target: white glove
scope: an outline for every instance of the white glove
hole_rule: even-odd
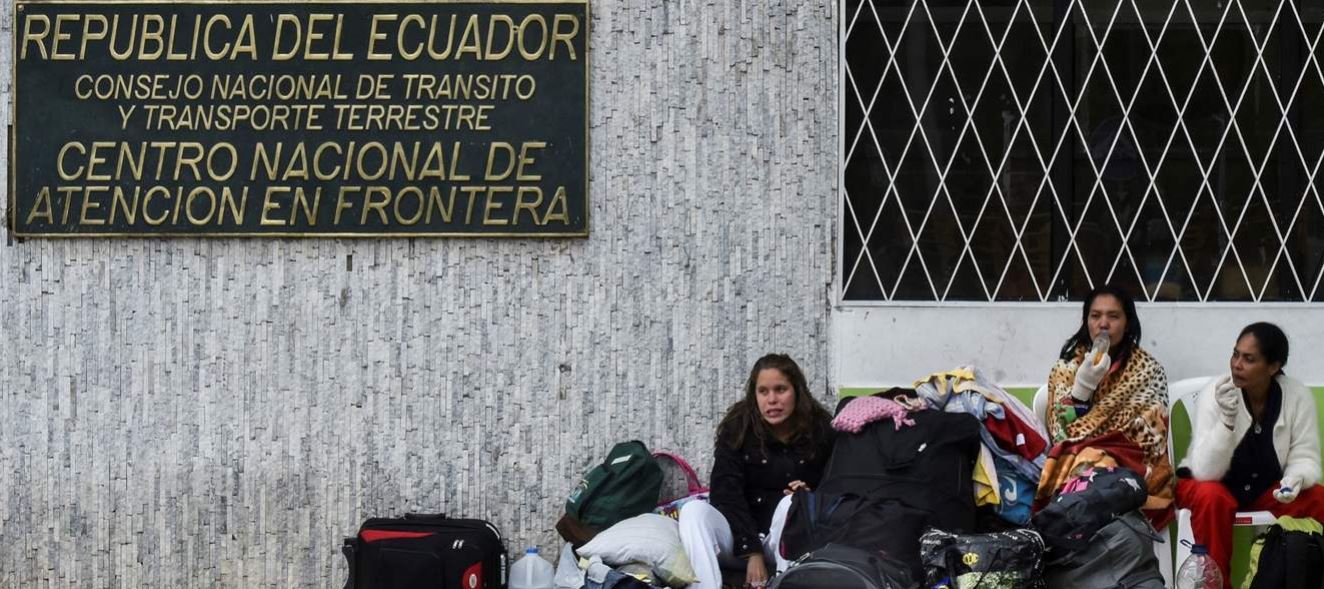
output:
[[[1099,384],[1108,371],[1111,365],[1111,358],[1105,351],[1096,365],[1093,361],[1093,353],[1087,353],[1076,371],[1072,392],[1072,397],[1081,402],[1089,402],[1097,388]]]
[[[1215,399],[1220,411],[1220,416],[1224,425],[1230,430],[1235,429],[1235,422],[1237,413],[1240,409],[1242,395],[1240,389],[1236,387],[1230,375],[1221,378],[1215,386]]]
[[[1280,482],[1280,488],[1274,491],[1273,495],[1275,499],[1281,503],[1289,503],[1296,499],[1301,490],[1301,481],[1294,477],[1285,477]]]

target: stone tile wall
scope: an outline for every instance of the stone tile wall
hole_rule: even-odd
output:
[[[102,239],[17,241],[0,232],[0,587],[323,588],[343,584],[345,569],[338,545],[366,517],[422,511],[491,518],[508,536],[513,554],[529,543],[552,549],[553,525],[570,486],[616,441],[632,438],[684,453],[705,475],[710,465],[712,431],[723,409],[737,397],[751,361],[766,351],[788,351],[803,362],[817,395],[828,397],[828,319],[837,208],[837,6],[830,0],[595,0],[591,41],[591,238],[579,240]],[[2,5],[0,65],[11,71],[14,4]],[[11,122],[9,77],[0,93],[0,114]]]

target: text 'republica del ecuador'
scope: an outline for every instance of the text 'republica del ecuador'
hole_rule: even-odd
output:
[[[17,5],[16,144],[10,170],[16,180],[10,219],[18,234],[227,234],[584,235],[587,231],[587,4],[572,3],[336,3],[193,5],[134,4],[88,5],[31,2]]]

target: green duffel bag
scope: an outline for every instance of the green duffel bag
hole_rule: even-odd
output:
[[[590,470],[569,496],[565,506],[566,515],[585,525],[602,530],[622,520],[652,511],[657,507],[663,476],[660,466],[644,444],[639,441],[629,441],[616,444],[602,463]]]

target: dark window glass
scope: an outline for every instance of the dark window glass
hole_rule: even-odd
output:
[[[1021,0],[845,0],[843,17],[846,75],[842,82],[845,125],[841,276],[846,300],[1042,301],[1075,298],[1104,281],[1125,286],[1145,301],[1319,301],[1324,270],[1324,117],[1311,115],[1324,111],[1324,9],[1298,0],[1245,0],[1233,3]]]

